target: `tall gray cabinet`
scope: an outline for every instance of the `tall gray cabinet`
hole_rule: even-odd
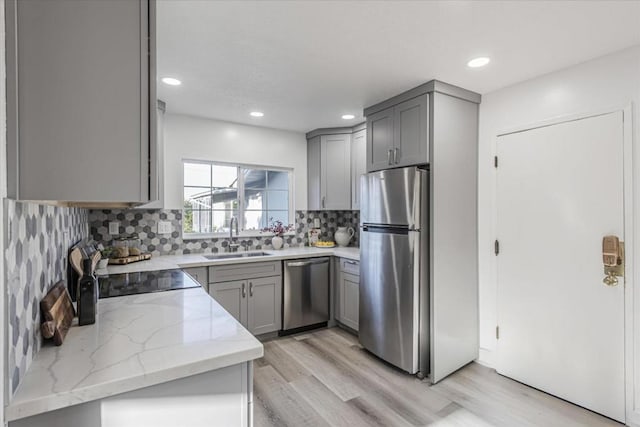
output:
[[[7,59],[8,190],[10,197],[23,200],[56,201],[82,204],[133,205],[155,200],[158,194],[156,159],[155,32],[155,0],[100,1],[51,0],[6,1]]]
[[[351,210],[360,210],[361,193],[360,190],[360,176],[366,173],[366,149],[367,145],[366,136],[366,125],[362,124],[353,128],[353,131],[351,145]]]
[[[351,210],[351,133],[331,133],[308,135],[308,210]]]
[[[364,110],[367,121],[367,170],[371,171],[413,165],[422,165],[429,170],[429,284],[423,296],[429,299],[429,319],[421,319],[421,324],[430,327],[429,349],[430,353],[430,377],[434,383],[478,357],[478,234],[477,219],[478,115],[480,95],[467,90],[434,80]]]
[[[367,148],[366,137],[366,124],[362,123],[353,127],[341,128],[321,128],[307,133],[308,147],[307,151],[308,161],[307,169],[308,177],[308,210],[360,210],[360,176],[366,172],[366,152]]]

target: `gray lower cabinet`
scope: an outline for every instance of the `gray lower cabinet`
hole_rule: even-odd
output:
[[[308,210],[351,210],[351,133],[343,134],[319,135],[308,140]]]
[[[249,296],[248,301],[248,309],[247,328],[253,335],[258,335],[275,331],[281,329],[282,276],[273,276],[273,277],[250,279],[248,283]]]
[[[263,262],[259,263],[235,264],[221,266],[209,267],[209,294],[254,335],[258,335],[277,331],[281,329],[282,316],[282,285],[281,262]]]
[[[7,116],[8,196],[14,199],[65,202],[70,204],[107,206],[134,205],[152,201],[157,194],[156,168],[155,21],[155,0],[105,1],[34,0],[27,1],[6,0],[5,5],[7,48]]]
[[[337,321],[357,332],[359,328],[358,324],[359,318],[359,262],[341,258],[338,276],[338,282],[336,288],[337,295],[336,298],[336,311],[335,316]]]
[[[376,112],[367,116],[367,172],[404,166],[425,164],[429,162],[428,122],[429,118],[428,109],[428,94],[424,94]]]
[[[207,267],[194,267],[188,268],[181,269],[190,276],[197,282],[206,290],[208,290],[208,274]]]
[[[359,130],[352,135],[351,148],[351,210],[360,210],[360,201],[361,197],[360,192],[360,177],[366,173],[366,129]]]
[[[247,283],[246,279],[241,281],[235,281],[223,282],[210,285],[209,290],[210,295],[230,314],[244,326],[247,327],[248,312],[247,295]]]

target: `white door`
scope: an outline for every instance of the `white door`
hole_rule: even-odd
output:
[[[623,112],[616,112],[501,136],[497,143],[497,225],[499,248],[497,259],[498,299],[498,322],[497,369],[499,373],[622,422],[625,418],[624,357],[624,285],[622,277],[617,287],[603,285],[602,237],[614,234],[624,241],[623,188]]]

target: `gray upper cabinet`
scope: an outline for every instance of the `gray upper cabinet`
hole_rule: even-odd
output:
[[[366,130],[362,129],[353,133],[352,137],[351,146],[351,209],[356,210],[360,210],[360,176],[366,173],[366,148],[367,144],[366,139]]]
[[[393,130],[394,112],[392,107],[373,114],[367,118],[367,171],[371,171],[384,169],[392,167],[392,153],[394,146],[394,134]]]
[[[351,149],[350,142],[351,134],[342,134],[340,135],[325,135],[321,136],[321,208],[329,210],[347,210],[351,208],[351,190],[350,155]]]
[[[401,103],[394,107],[394,147],[393,160],[394,166],[398,167],[428,163],[428,99],[426,94]]]
[[[428,162],[428,95],[424,94],[367,116],[367,171],[372,171],[411,165],[424,164]]]
[[[6,0],[7,64],[8,192],[10,197],[23,200],[52,201],[99,205],[138,204],[153,201],[157,193],[156,169],[155,28],[155,2],[151,0],[106,1],[42,0],[19,1]]]
[[[308,160],[308,210],[351,210],[351,133],[335,134],[311,136],[308,140],[308,148],[307,152]]]
[[[308,210],[321,210],[321,145],[320,136],[316,136],[308,140],[307,154],[308,194]]]

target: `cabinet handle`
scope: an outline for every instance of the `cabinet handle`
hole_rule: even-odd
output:
[[[397,164],[398,162],[397,158],[398,156],[398,148],[394,148],[393,151],[394,152],[393,156],[393,160],[394,164]]]
[[[323,196],[322,199],[322,208],[325,208],[325,198],[327,197]]]
[[[242,285],[242,298],[246,298],[246,285],[244,282]]]
[[[359,263],[356,261],[345,261],[345,264],[356,265]]]
[[[392,156],[391,152],[392,154],[392,149],[389,149],[388,152],[388,165],[392,165],[391,154]]]
[[[250,297],[253,297],[253,284],[251,281],[249,284],[249,293]]]

